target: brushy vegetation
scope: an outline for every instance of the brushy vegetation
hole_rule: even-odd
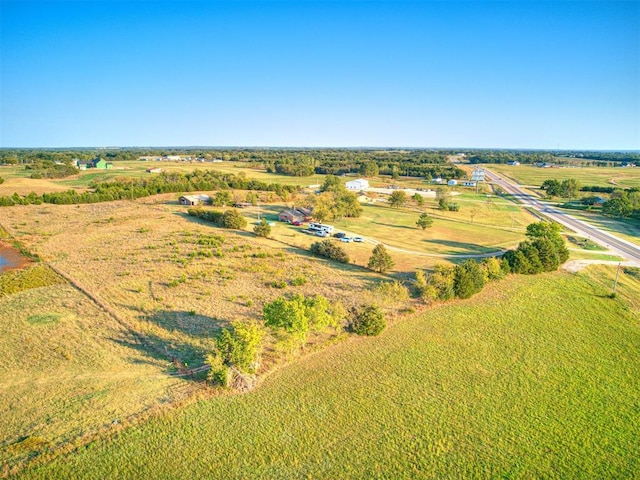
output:
[[[345,342],[273,373],[250,395],[217,398],[185,408],[182,412],[154,419],[109,441],[99,442],[47,465],[24,472],[24,478],[106,478],[110,476],[157,478],[411,478],[422,477],[449,478],[634,478],[640,467],[640,414],[635,406],[640,390],[637,372],[640,368],[640,334],[637,323],[640,281],[622,276],[623,286],[617,299],[606,298],[598,279],[604,278],[608,286],[616,270],[603,268],[574,275],[558,272],[535,276],[511,276],[508,281],[493,284],[468,301],[447,304],[388,327],[384,335],[375,338]]]
[[[344,249],[339,245],[328,239],[313,243],[310,248],[311,253],[337,261],[343,263],[348,263],[350,259],[348,255]]]
[[[384,314],[377,305],[363,305],[353,312],[353,317],[351,321],[351,328],[353,332],[359,335],[372,336],[377,336],[383,331],[386,326],[386,320]]]
[[[35,264],[27,267],[23,269],[11,270],[0,275],[0,297],[13,294],[30,289],[43,287],[65,283],[65,280],[49,267],[43,264]]]

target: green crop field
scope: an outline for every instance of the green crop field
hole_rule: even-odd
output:
[[[526,165],[513,166],[493,164],[487,165],[489,169],[513,179],[522,185],[539,186],[547,179],[556,179],[560,180],[571,179],[577,179],[584,185],[590,185],[606,187],[617,186],[626,188],[633,187],[640,187],[640,171],[636,168],[608,167],[573,167],[551,168],[542,168]]]
[[[495,283],[471,300],[446,304],[394,323],[378,338],[353,338],[274,372],[253,393],[205,400],[126,430],[111,441],[98,441],[50,464],[24,471],[24,478],[552,478],[634,478],[640,470],[640,414],[638,410],[640,357],[640,281],[635,273],[621,274],[617,299],[608,298],[615,269],[594,267],[577,274],[555,273],[533,277],[519,276]]]

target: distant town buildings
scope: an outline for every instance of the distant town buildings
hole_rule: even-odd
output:
[[[348,182],[346,182],[346,186],[347,190],[356,191],[360,191],[365,190],[369,188],[369,184],[368,180],[360,178],[360,179],[353,180]]]

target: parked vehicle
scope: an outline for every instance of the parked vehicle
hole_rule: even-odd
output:
[[[345,236],[341,238],[340,237],[340,241],[347,243],[348,243],[352,242],[352,238],[351,237],[347,237]]]
[[[322,237],[328,237],[329,235],[329,233],[322,231],[316,231],[313,233],[317,236]]]
[[[361,243],[363,242],[363,238],[358,236],[359,237],[354,237],[353,240],[355,242]]]
[[[333,235],[334,237],[340,239],[345,237],[346,235],[346,234],[342,232],[338,232]]]
[[[292,225],[297,226],[303,225],[302,224],[302,222],[295,220],[297,221],[293,221],[292,224]]]

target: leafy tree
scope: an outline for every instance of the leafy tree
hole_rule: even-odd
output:
[[[321,192],[339,192],[347,189],[340,179],[340,178],[334,175],[327,175],[321,188]]]
[[[485,269],[488,280],[497,280],[505,277],[505,273],[502,267],[502,261],[495,257],[489,257],[482,260],[481,266]]]
[[[236,321],[231,324],[231,328],[224,328],[216,339],[216,348],[225,365],[234,366],[245,372],[251,372],[255,371],[255,365],[262,347],[262,341],[264,337],[264,330],[262,326],[256,322],[244,322]]]
[[[269,237],[269,236],[271,232],[271,228],[268,224],[265,218],[262,218],[260,223],[254,226],[253,230],[256,235],[262,237]]]
[[[624,197],[612,198],[603,204],[602,212],[606,215],[616,217],[629,217],[633,212],[633,208],[630,200],[626,196]]]
[[[366,177],[375,177],[379,175],[379,169],[377,163],[373,161],[367,161],[369,162],[362,163],[359,170],[362,175]]]
[[[407,202],[407,197],[406,193],[402,190],[396,190],[390,195],[389,202],[390,206],[398,209],[405,206]]]
[[[337,327],[341,319],[339,316],[334,316],[335,311],[327,298],[321,295],[316,295],[312,297],[306,297],[304,301],[305,309],[305,315],[307,316],[309,325],[312,330],[318,332],[323,331],[329,327]]]
[[[4,183],[4,181],[5,181],[3,177],[0,177],[0,184]]]
[[[387,271],[393,267],[394,263],[390,255],[387,251],[384,245],[380,243],[374,248],[371,256],[368,262],[368,268],[375,270],[381,273],[383,273]]]
[[[357,335],[377,336],[383,331],[386,326],[386,322],[384,314],[378,306],[374,305],[363,305],[354,313],[351,324],[351,328]]]
[[[326,239],[319,242],[313,243],[310,248],[311,253],[335,260],[344,263],[348,263],[349,259],[348,255],[344,249],[329,239]]]
[[[225,206],[233,203],[234,199],[230,191],[224,190],[226,191],[221,191],[217,192],[211,203],[215,206]]]
[[[223,227],[233,229],[244,229],[247,225],[247,221],[245,217],[241,214],[239,210],[232,208],[224,212],[221,219],[221,223]]]
[[[455,294],[454,287],[454,278],[455,274],[454,267],[446,265],[436,265],[432,274],[428,278],[429,289],[427,298],[430,300],[447,300],[453,298]],[[426,298],[424,294],[422,298]]]
[[[267,326],[281,329],[301,337],[305,338],[309,330],[309,320],[306,314],[305,298],[301,295],[296,295],[288,300],[282,296],[270,303],[265,304],[263,308],[263,317]]]
[[[433,219],[425,212],[421,214],[416,223],[418,226],[424,230],[428,227],[432,226],[433,222]]]

